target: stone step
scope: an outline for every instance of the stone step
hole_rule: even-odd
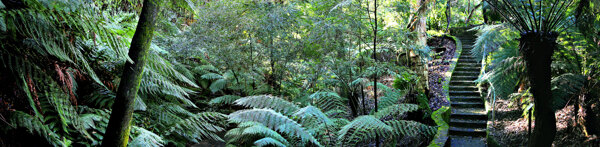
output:
[[[453,76],[479,76],[480,72],[478,71],[454,71],[453,74]]]
[[[449,94],[452,96],[459,96],[457,95],[462,96],[480,96],[480,93],[477,91],[462,91],[454,90],[450,90]]]
[[[459,58],[458,62],[474,63],[478,63],[479,61],[475,59],[469,59]]]
[[[450,101],[455,102],[482,102],[482,99],[480,98],[476,98],[472,97],[474,98],[464,96],[461,96],[457,97],[453,97],[455,98],[451,97],[450,100]]]
[[[477,63],[473,62],[471,63],[463,62],[459,62],[458,61],[457,66],[481,66],[481,63]]]
[[[454,69],[457,70],[462,69],[476,71],[480,71],[481,67],[477,66],[458,66]]]
[[[477,91],[478,89],[478,87],[476,86],[462,86],[454,85],[450,85],[449,88],[449,90],[466,90]],[[453,80],[457,79],[453,77],[452,77]]]
[[[454,80],[475,80],[479,78],[478,76],[460,76],[456,75],[458,76],[452,76],[451,79]]]
[[[474,119],[487,120],[487,116],[485,108],[452,108],[451,111],[451,118],[468,119]]]
[[[474,119],[465,119],[451,118],[450,121],[450,125],[453,126],[458,127],[475,128],[486,128],[487,126],[487,122],[486,120]]]
[[[474,81],[470,80],[451,80],[450,85],[463,86],[474,86],[477,84]]]
[[[482,101],[476,102],[462,102],[452,101],[451,104],[452,107],[457,108],[483,108],[485,107],[483,102]]]
[[[471,136],[485,136],[486,134],[486,129],[484,128],[466,128],[450,126],[449,131],[450,135]]]

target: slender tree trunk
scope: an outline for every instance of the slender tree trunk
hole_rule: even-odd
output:
[[[446,15],[447,23],[446,32],[450,31],[449,30],[449,28],[451,21],[451,8],[450,3],[451,5],[451,0],[448,0],[446,6],[446,13],[445,11]]]
[[[117,92],[115,101],[112,106],[112,111],[108,125],[102,142],[102,146],[107,147],[126,147],[128,143],[130,128],[130,123],[132,118],[135,99],[139,88],[146,61],[145,57],[148,53],[149,48],[153,37],[153,33],[159,7],[159,0],[145,0],[143,6],[137,27],[130,46],[129,55],[133,62],[134,63],[126,62],[120,84]]]
[[[373,42],[373,54],[375,69],[375,73],[373,82],[374,86],[374,96],[375,108],[375,112],[379,111],[378,110],[378,106],[377,83],[378,76],[377,67],[377,43],[378,22],[377,15],[377,0],[375,0],[374,3],[374,19]],[[380,138],[378,134],[376,134],[376,147],[379,147],[380,145],[379,140],[380,142]]]
[[[556,121],[553,109],[551,107],[552,103],[551,80],[551,68],[552,56],[557,46],[556,39],[557,35],[553,33],[537,33],[531,32],[529,33],[525,33],[521,35],[520,43],[523,56],[526,63],[528,76],[531,86],[531,91],[534,97],[535,111],[534,113],[535,117],[535,126],[529,142],[529,147],[550,147],[554,139],[556,132]]]

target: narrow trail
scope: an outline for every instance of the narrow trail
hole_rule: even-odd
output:
[[[462,147],[481,147],[487,146],[485,137],[486,135],[487,117],[484,102],[481,97],[475,82],[480,72],[481,64],[477,62],[471,54],[470,51],[476,39],[474,34],[468,32],[457,36],[461,40],[463,48],[461,56],[460,56],[450,82],[449,91],[452,110],[450,118],[450,134],[451,146]]]

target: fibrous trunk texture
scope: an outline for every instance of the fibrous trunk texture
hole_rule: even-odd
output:
[[[528,77],[531,85],[531,91],[533,95],[535,107],[534,106],[535,125],[533,133],[530,137],[529,144],[530,147],[550,147],[554,139],[556,132],[556,121],[553,109],[552,110],[551,73],[551,64],[552,60],[551,58],[557,46],[555,41],[557,35],[550,33],[529,32],[521,34],[520,45],[523,56],[526,63]]]
[[[158,4],[159,0],[145,0],[136,30],[136,31],[133,37],[128,55],[132,59],[133,63],[129,62],[125,64],[121,80],[117,92],[115,101],[112,106],[112,111],[108,125],[102,142],[102,146],[107,147],[126,147],[128,142],[130,129],[130,123],[132,118],[135,99],[141,80],[146,60],[145,56],[147,55],[153,36],[158,8]]]

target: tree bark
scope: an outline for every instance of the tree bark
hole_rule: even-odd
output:
[[[531,85],[531,89],[534,99],[535,109],[534,113],[535,119],[535,126],[529,142],[529,147],[550,147],[554,139],[556,132],[556,121],[553,109],[552,110],[551,73],[551,66],[553,52],[557,48],[556,39],[557,35],[554,33],[544,33],[528,32],[521,35],[520,43],[523,56],[526,63],[528,76]]]
[[[140,84],[146,61],[145,57],[148,53],[153,37],[153,33],[155,26],[156,19],[159,7],[159,0],[145,0],[135,33],[132,39],[130,49],[128,54],[134,63],[126,62],[120,84],[117,92],[115,101],[112,106],[112,113],[102,142],[102,146],[107,147],[126,147],[128,143],[130,128],[130,123],[132,119],[134,103]]]

